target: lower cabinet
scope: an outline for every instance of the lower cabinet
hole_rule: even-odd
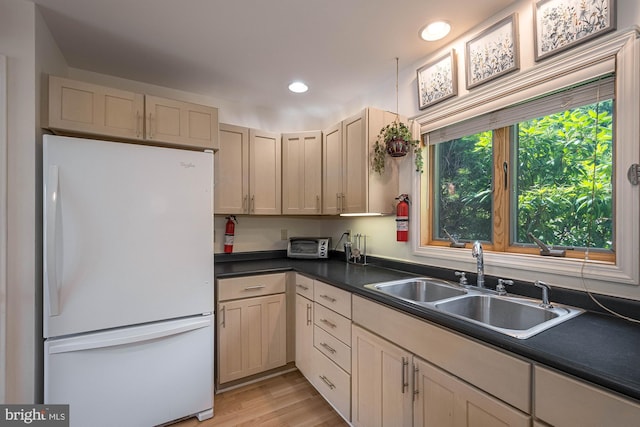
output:
[[[300,294],[296,294],[295,323],[295,364],[299,371],[308,379],[312,377],[311,366],[311,358],[313,347],[313,302]]]
[[[530,426],[530,417],[397,346],[355,325],[352,329],[352,425],[369,427],[384,426],[427,426],[431,427],[466,426]]]
[[[414,402],[413,425],[417,426],[444,427],[449,426],[472,427],[481,426],[492,427],[496,426],[529,427],[531,422],[529,416],[492,397],[476,388],[458,379],[452,375],[414,356],[413,360]]]
[[[286,364],[286,313],[285,294],[272,295],[222,302],[218,304],[218,337],[219,341],[218,378],[220,384],[235,380],[272,369]]]
[[[637,426],[640,422],[640,404],[596,387],[556,371],[538,366],[534,366],[535,388],[534,410],[536,418],[550,425],[561,427],[579,426],[583,427],[614,426]]]
[[[355,295],[352,299],[352,421],[354,426],[403,426],[456,427],[531,426],[530,406],[531,364],[527,362],[414,317]]]
[[[410,364],[412,355],[391,343],[353,324],[352,331],[352,422],[354,426],[372,427],[387,426],[412,426],[412,415],[413,395],[410,386]]]
[[[296,274],[295,353],[296,366],[305,377],[345,420],[350,421],[351,415],[351,294],[327,284]]]
[[[316,348],[314,347],[312,351],[312,373],[310,381],[320,393],[336,410],[342,417],[348,420],[350,416],[351,404],[350,393],[351,389],[350,384],[350,375],[339,367]]]

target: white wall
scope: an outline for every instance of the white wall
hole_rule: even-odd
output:
[[[238,223],[235,227],[234,247],[233,253],[244,252],[274,250],[282,250],[287,248],[287,239],[281,239],[283,231],[288,237],[305,236],[321,236],[323,232],[323,224],[328,220],[320,218],[283,217],[237,216]],[[225,216],[215,215],[215,252],[221,254],[224,250],[224,236],[226,221]]]
[[[7,60],[7,179],[8,183],[7,206],[7,277],[6,369],[1,371],[0,386],[4,385],[3,403],[29,403],[41,400],[42,392],[41,283],[41,176],[40,168],[41,160],[40,101],[42,72],[66,72],[66,66],[62,57],[39,13],[32,2],[9,0],[0,0],[0,54],[5,55]]]
[[[7,57],[8,74],[7,91],[7,174],[8,188],[7,203],[8,243],[7,266],[7,346],[5,379],[5,402],[10,403],[33,402],[36,378],[34,374],[35,330],[35,295],[36,233],[34,225],[36,221],[35,192],[36,169],[35,128],[36,117],[35,58],[35,31],[34,4],[10,0],[0,0],[0,52]]]
[[[428,113],[429,109],[423,110],[418,109],[417,75],[417,69],[428,63],[453,48],[456,52],[457,57],[458,85],[458,97],[462,97],[469,92],[465,89],[464,69],[464,62],[465,43],[494,23],[514,12],[518,13],[519,31],[521,35],[520,40],[520,48],[521,70],[525,70],[534,65],[533,18],[533,2],[529,0],[522,0],[474,27],[468,32],[452,42],[439,51],[421,59],[412,64],[403,63],[400,57],[399,90],[399,113],[408,117],[413,117]],[[380,90],[366,94],[345,106],[345,111],[350,114],[355,113],[364,106],[370,106],[395,112],[395,75],[393,80],[376,85]],[[617,0],[617,26],[618,30],[640,25],[640,2],[636,0]]]

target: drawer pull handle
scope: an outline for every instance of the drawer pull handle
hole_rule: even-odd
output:
[[[262,289],[266,287],[265,285],[255,285],[257,286],[253,286],[245,287],[245,291],[257,290]]]
[[[405,393],[405,389],[408,389],[408,358],[402,357],[402,385],[401,389],[403,394]]]
[[[226,328],[226,312],[225,307],[227,306],[222,306],[222,310],[221,308],[222,314],[222,320],[221,324],[223,328]]]
[[[334,384],[328,379],[323,375],[320,375],[319,378],[323,380],[328,387],[332,390],[336,388]]]
[[[338,300],[335,298],[331,297],[327,295],[319,295],[320,297],[325,299],[333,303],[334,303]]]
[[[305,291],[309,290],[309,287],[305,286],[306,285],[297,284],[296,286],[300,288]]]
[[[333,354],[337,353],[336,352],[336,350],[329,345],[325,343],[320,343],[320,345],[326,349],[328,351]]]
[[[141,117],[142,117],[139,111],[136,111],[136,137],[140,138],[140,130],[141,126],[140,125]]]
[[[312,316],[311,311],[312,307],[311,304],[307,304],[306,306],[307,310],[307,326],[311,325],[312,319],[311,320]]]
[[[417,397],[419,393],[419,378],[420,380],[419,374],[419,370],[418,366],[414,366],[414,371],[413,392],[413,401],[416,401],[418,397]]]
[[[153,132],[153,125],[152,127],[153,120],[152,113],[149,113],[148,121],[149,127],[148,125],[148,130],[147,135],[148,139],[152,139],[154,137]]]
[[[326,319],[320,319],[321,322],[329,326],[330,327],[335,329],[337,326],[336,324]]]

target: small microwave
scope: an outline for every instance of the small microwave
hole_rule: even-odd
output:
[[[293,237],[289,239],[287,250],[287,256],[291,258],[320,259],[327,259],[329,254],[331,238],[325,237]]]

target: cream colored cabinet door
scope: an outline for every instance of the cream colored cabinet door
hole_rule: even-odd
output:
[[[317,215],[321,213],[322,168],[322,133],[318,131],[284,134],[282,138],[282,173],[283,177],[282,186],[282,192],[283,214],[300,215]]]
[[[242,214],[249,213],[249,132],[247,128],[225,124],[220,124],[220,148],[214,155],[214,171],[215,197],[214,208],[216,214]]]
[[[260,215],[279,215],[282,211],[282,195],[281,135],[254,129],[249,129],[249,187],[250,191],[249,202],[249,213]]]
[[[367,203],[368,187],[368,163],[369,161],[367,139],[368,131],[367,114],[367,110],[363,110],[362,112],[343,121],[342,129],[343,135],[343,148],[344,164],[343,189],[344,193],[342,211],[344,213],[360,213],[368,211]]]
[[[308,379],[312,379],[311,362],[311,358],[313,347],[313,302],[306,298],[300,295],[296,295],[295,332],[295,364],[299,371]]]
[[[361,112],[324,131],[323,150],[323,214],[355,213],[366,212],[366,191],[368,158],[366,134],[366,109]]]
[[[395,114],[371,108],[367,108],[355,115],[324,131],[323,140],[323,214],[362,213],[382,213],[389,214],[395,211],[395,199],[399,191],[399,161],[388,159],[385,164],[385,174],[381,176],[373,171],[369,163],[380,128],[397,119]],[[401,161],[412,161],[408,158]]]
[[[146,135],[147,140],[201,149],[208,149],[215,150],[219,148],[218,135],[219,126],[218,121],[218,112],[217,108],[147,95],[145,99]]]
[[[389,342],[359,327],[354,325],[352,331],[352,422],[354,426],[373,427],[412,426],[412,395],[410,385],[410,363],[412,355]]]
[[[537,418],[551,425],[559,427],[579,426],[583,427],[612,426],[635,426],[640,425],[640,403],[630,400],[559,372],[539,366],[534,366],[535,384],[534,411]]]
[[[522,427],[531,426],[531,417],[460,380],[432,365],[414,356],[413,365],[414,421],[414,426],[443,427],[493,427],[497,426]]]
[[[144,95],[54,76],[49,76],[48,127],[53,130],[66,131],[92,135],[141,140],[144,138]]]
[[[322,214],[338,214],[342,212],[343,200],[344,195],[342,186],[344,173],[343,162],[342,127],[342,123],[338,123],[332,127],[325,130],[323,133],[322,158],[323,178]]]
[[[285,294],[272,295],[218,303],[218,332],[219,342],[218,377],[221,384],[265,371],[286,364],[286,313]]]

